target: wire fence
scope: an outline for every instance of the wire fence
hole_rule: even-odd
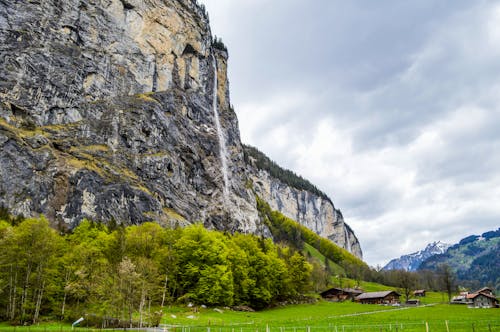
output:
[[[108,329],[88,328],[84,328],[80,327],[72,329],[61,325],[60,327],[52,326],[47,327],[39,326],[18,326],[0,327],[0,332],[83,332],[134,331],[157,332],[353,332],[357,331],[364,332],[471,332],[500,332],[500,317],[497,319],[478,321],[424,321],[418,322],[371,324],[329,324],[293,326],[280,326],[256,324],[248,324],[217,326],[218,325],[206,326],[194,326],[162,325],[158,327],[144,328],[112,328]]]

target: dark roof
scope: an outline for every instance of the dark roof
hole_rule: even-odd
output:
[[[331,288],[320,293],[321,296],[327,295],[333,293],[338,293],[342,292],[342,289],[334,287],[332,288]]]
[[[484,287],[480,289],[473,293],[478,293],[489,292],[493,293],[493,290],[491,288],[487,287]]]
[[[489,295],[490,294],[480,293],[472,293],[467,295],[467,299],[473,299],[481,295],[494,300],[497,301],[498,301],[495,296]]]
[[[342,290],[346,293],[362,294],[363,292],[362,290],[358,289],[349,288],[345,288]]]
[[[342,288],[344,289],[333,287],[320,293],[321,296],[324,296],[332,294],[332,293],[337,294],[354,294],[354,295],[363,293],[362,292],[362,291],[358,289],[346,288]]]
[[[389,295],[393,293],[397,296],[399,296],[401,295],[394,291],[382,291],[378,292],[372,292],[364,293],[356,297],[357,300],[367,299],[371,299],[384,298]]]

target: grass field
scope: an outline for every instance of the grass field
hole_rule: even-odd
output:
[[[211,332],[224,331],[238,332],[263,331],[267,329],[271,331],[289,332],[312,331],[426,331],[427,327],[431,331],[500,331],[500,309],[471,309],[464,306],[443,304],[415,307],[389,307],[374,305],[363,305],[351,302],[337,303],[320,302],[313,305],[299,305],[273,309],[256,313],[238,312],[222,310],[222,312],[211,309],[204,309],[199,313],[187,312],[168,313],[164,319],[164,324],[184,332],[192,332],[210,329]]]
[[[350,302],[336,303],[321,301],[315,304],[280,307],[259,312],[241,312],[218,308],[190,308],[177,306],[168,308],[165,312],[161,327],[155,331],[196,332],[200,331],[213,332],[287,332],[298,332],[327,331],[331,332],[362,331],[429,331],[433,332],[490,331],[500,332],[500,309],[471,309],[466,306],[460,305],[437,304],[417,307],[391,307],[375,305],[364,305]],[[70,331],[72,326],[53,323],[47,323],[35,326],[25,327],[13,327],[6,324],[0,324],[0,331],[17,332],[46,332]],[[86,329],[84,325],[73,330],[83,332],[93,329]],[[434,294],[434,298],[441,298],[441,294]]]

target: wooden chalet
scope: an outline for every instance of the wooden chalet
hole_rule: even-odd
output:
[[[496,296],[495,295],[492,289],[488,287],[484,287],[480,289],[473,293],[480,293],[492,296]]]
[[[362,291],[358,289],[346,288],[335,288],[335,287],[327,290],[321,293],[320,292],[321,297],[329,301],[337,302],[341,302],[347,300],[354,300],[358,295],[362,294]]]
[[[459,294],[461,295],[454,296],[451,300],[450,304],[467,304],[467,294]]]
[[[361,295],[357,296],[355,300],[363,304],[383,304],[387,305],[400,304],[399,298],[401,295],[394,291],[382,291],[380,292],[374,292],[362,293]]]
[[[467,295],[467,303],[469,307],[478,308],[491,308],[498,307],[499,303],[498,298],[497,300],[495,296],[489,294],[483,293],[473,293]]]
[[[480,289],[473,293],[463,292],[458,296],[456,296],[452,299],[451,304],[466,304],[472,308],[488,308],[499,307],[499,301],[496,297],[492,289],[487,287],[485,287]]]
[[[426,290],[415,290],[413,293],[414,296],[417,297],[425,297],[426,295]]]

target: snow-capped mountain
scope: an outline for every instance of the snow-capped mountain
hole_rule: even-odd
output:
[[[438,241],[427,245],[426,248],[420,251],[406,255],[404,255],[399,258],[391,260],[382,270],[393,270],[400,269],[398,270],[416,271],[422,262],[430,257],[435,255],[444,253],[451,245]]]

